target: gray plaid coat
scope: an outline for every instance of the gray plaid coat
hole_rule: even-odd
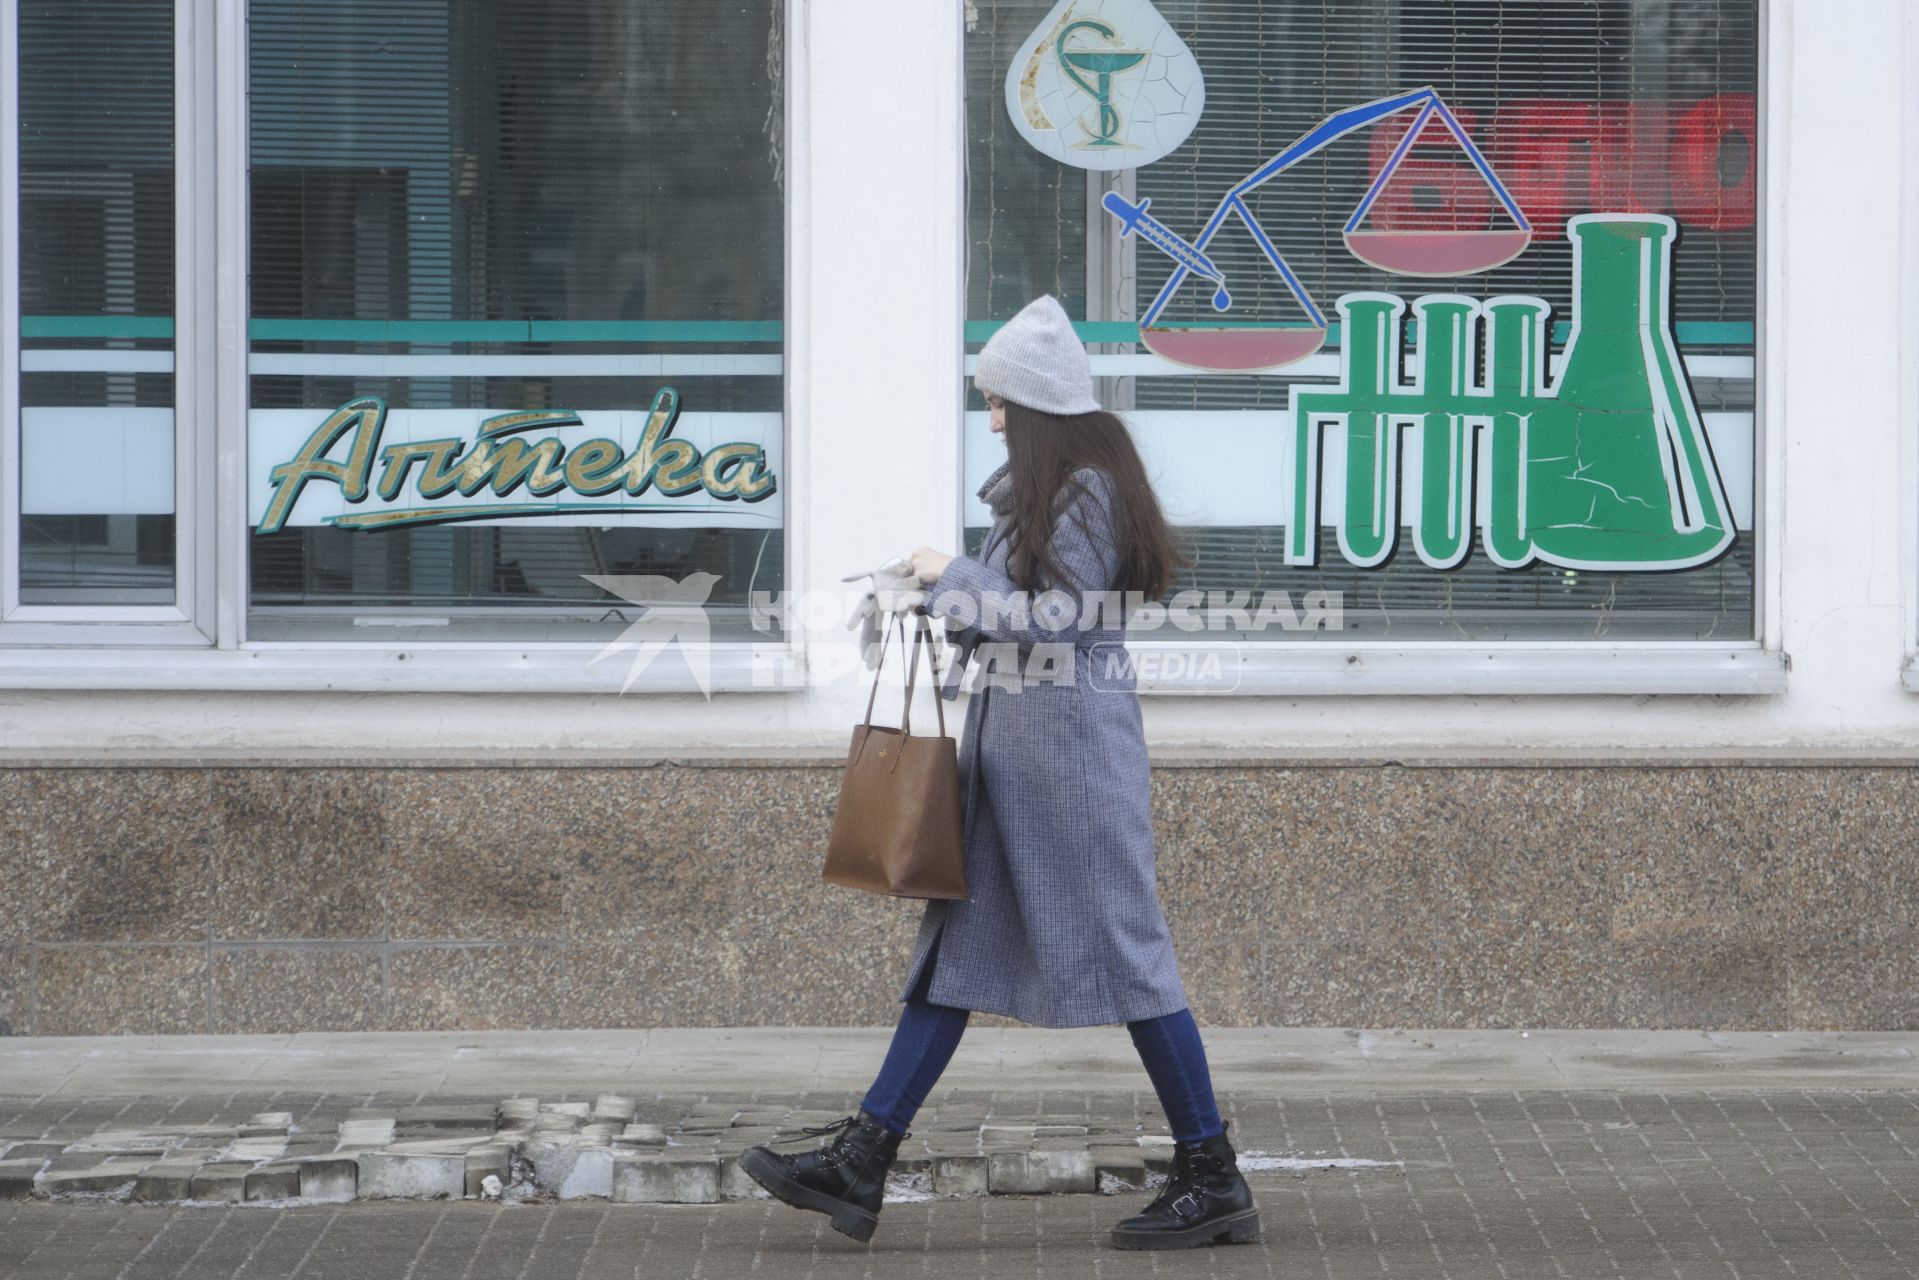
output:
[[[1036,608],[1025,615],[987,607],[1019,593],[1006,571],[1008,518],[999,513],[977,558],[955,557],[928,591],[927,610],[945,619],[957,651],[943,696],[955,696],[957,672],[969,656],[978,659],[957,760],[964,810],[968,901],[928,903],[901,998],[910,993],[936,940],[938,947],[928,998],[938,1004],[1003,1014],[1034,1025],[1060,1027],[1118,1023],[1170,1014],[1188,1006],[1157,894],[1148,762],[1137,695],[1123,644],[1122,614],[1086,617],[1079,610],[1078,594],[1114,590],[1120,562],[1111,515],[1117,492],[1105,472],[1087,466],[1073,473],[1086,489],[1062,485],[1050,550],[1068,581],[1044,584],[1075,596],[1065,619]],[[1004,503],[1004,466],[980,490]],[[1038,679],[1049,653],[1056,679]]]

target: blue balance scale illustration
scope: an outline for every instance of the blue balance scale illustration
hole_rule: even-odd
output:
[[[1120,223],[1122,237],[1135,234],[1171,258],[1175,268],[1139,321],[1140,338],[1148,349],[1174,363],[1210,371],[1247,372],[1290,365],[1318,352],[1328,336],[1329,319],[1256,219],[1246,199],[1253,191],[1342,138],[1404,113],[1414,113],[1411,125],[1343,227],[1346,249],[1363,262],[1396,275],[1452,277],[1486,271],[1517,258],[1532,242],[1533,226],[1435,88],[1428,86],[1335,113],[1232,186],[1198,235],[1188,241],[1149,213],[1150,198],[1133,203],[1113,191],[1103,196],[1103,205]],[[1507,228],[1382,230],[1365,228],[1368,215],[1429,124],[1436,120],[1455,141],[1513,224]],[[1206,251],[1229,217],[1237,217],[1303,313],[1303,321],[1275,322],[1223,318],[1234,304],[1224,273]],[[1221,321],[1162,323],[1162,315],[1179,288],[1192,276],[1214,285],[1211,304]],[[1059,56],[1067,60],[1064,33]]]

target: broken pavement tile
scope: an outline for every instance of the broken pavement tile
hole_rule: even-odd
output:
[[[424,1152],[399,1153],[371,1150],[359,1154],[358,1197],[363,1199],[386,1198],[462,1198],[465,1193],[465,1154],[440,1154]]]
[[[623,1203],[715,1203],[719,1201],[719,1161],[710,1157],[681,1156],[670,1154],[622,1154],[614,1160],[612,1200]]]
[[[270,1163],[248,1171],[243,1180],[243,1195],[245,1200],[273,1200],[295,1198],[300,1195],[301,1179],[300,1166],[286,1163]]]

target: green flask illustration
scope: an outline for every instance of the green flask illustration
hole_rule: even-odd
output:
[[[1332,512],[1343,557],[1358,566],[1378,565],[1395,554],[1402,484],[1416,486],[1415,549],[1421,561],[1436,569],[1454,568],[1469,553],[1476,525],[1488,556],[1503,567],[1520,567],[1537,560],[1567,567],[1639,571],[1688,568],[1722,555],[1734,537],[1730,507],[1672,335],[1669,283],[1675,223],[1659,215],[1591,214],[1571,219],[1567,232],[1575,247],[1574,320],[1558,378],[1550,377],[1549,304],[1537,297],[1503,296],[1480,302],[1458,295],[1425,295],[1412,304],[1418,339],[1406,382],[1398,374],[1405,301],[1392,294],[1356,293],[1342,297],[1341,383],[1331,388],[1297,388],[1293,395],[1292,519],[1287,538],[1288,563],[1312,564],[1316,553],[1322,435],[1340,431],[1345,478]],[[1400,475],[1402,431],[1417,432],[1420,475],[1407,482]],[[1483,329],[1486,375],[1473,376]]]
[[[1575,568],[1682,568],[1706,562],[1721,554],[1735,537],[1728,502],[1673,338],[1670,311],[1670,264],[1676,227],[1670,217],[1591,215],[1572,219],[1567,230],[1575,246],[1574,320],[1562,370],[1549,397],[1537,402],[1518,429],[1524,488],[1523,529],[1494,531],[1522,535],[1538,559]]]

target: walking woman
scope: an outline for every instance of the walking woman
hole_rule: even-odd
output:
[[[741,1168],[789,1205],[831,1214],[834,1228],[863,1242],[875,1232],[887,1172],[913,1118],[953,1053],[973,1009],[1049,1028],[1126,1023],[1176,1138],[1172,1172],[1157,1198],[1112,1229],[1120,1248],[1171,1248],[1259,1239],[1258,1215],[1214,1101],[1206,1059],[1157,898],[1147,755],[1119,609],[1097,610],[1097,597],[1116,591],[1158,601],[1180,561],[1137,452],[1123,423],[1096,403],[1088,358],[1059,302],[1045,295],[1028,305],[984,346],[974,374],[1008,454],[979,491],[995,518],[977,559],[919,547],[910,558],[929,613],[944,619],[958,650],[953,673],[971,655],[984,667],[970,701],[959,753],[969,899],[928,903],[903,991],[904,1010],[883,1063],[857,1114],[821,1131],[835,1134],[821,1149],[793,1155],[755,1146],[742,1155]]]

